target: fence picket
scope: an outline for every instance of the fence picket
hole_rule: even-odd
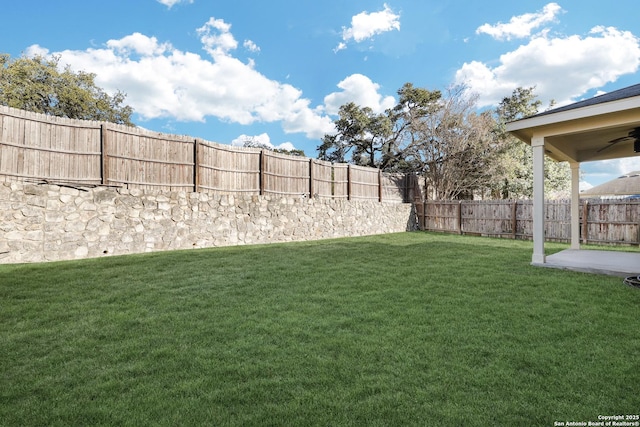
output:
[[[417,210],[419,216],[418,220],[424,230],[500,237],[528,239],[532,237],[532,200],[516,201],[464,201],[428,201],[421,204],[423,209]],[[581,200],[581,238],[583,243],[640,244],[640,200]],[[545,235],[547,240],[568,242],[571,238],[570,233],[570,202],[566,200],[545,202]]]
[[[0,106],[0,180],[38,179],[54,182],[68,182],[97,185],[114,185],[132,188],[185,191],[210,191],[224,193],[294,195],[320,197],[374,200],[389,202],[410,202],[409,194],[414,181],[411,175],[396,175],[381,173],[378,169],[328,162],[281,154],[253,148],[234,147],[195,139],[187,136],[164,134],[143,129],[110,123],[53,117]]]

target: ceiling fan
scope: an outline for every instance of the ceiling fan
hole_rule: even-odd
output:
[[[640,127],[638,127],[629,132],[628,136],[621,137],[608,141],[608,145],[605,146],[597,151],[598,153],[612,147],[613,146],[618,143],[626,141],[634,141],[634,152],[640,152]]]

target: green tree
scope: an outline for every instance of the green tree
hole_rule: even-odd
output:
[[[322,143],[318,148],[320,159],[337,162],[351,162],[358,165],[377,167],[379,162],[379,156],[388,144],[392,133],[392,123],[387,114],[376,114],[370,107],[362,107],[350,102],[340,107],[338,119],[334,121],[337,133],[323,136]]]
[[[506,123],[528,117],[537,114],[542,103],[537,98],[534,87],[525,88],[519,87],[513,91],[510,97],[503,98],[495,112],[499,134],[505,146],[503,160],[506,170],[504,179],[496,182],[492,189],[495,196],[503,198],[531,198],[533,194],[533,165],[532,150],[528,145],[506,132]],[[545,161],[545,195],[568,193],[570,186],[570,168],[566,162]]]
[[[322,144],[318,147],[320,159],[337,162],[350,162],[355,164],[379,168],[385,170],[412,170],[415,166],[413,157],[417,122],[434,110],[436,102],[441,96],[440,92],[415,87],[410,83],[406,83],[398,90],[399,100],[395,107],[382,113],[375,113],[370,107],[362,107],[350,102],[340,107],[338,119],[334,121],[337,133],[325,135],[322,140]]]
[[[131,117],[133,110],[129,105],[123,105],[126,95],[119,91],[111,96],[95,85],[95,74],[83,72],[73,72],[69,66],[59,70],[59,57],[45,58],[40,56],[32,57],[21,57],[12,61],[8,54],[0,54],[0,104],[19,109],[56,116],[77,119],[105,121],[132,126]]]
[[[416,87],[410,83],[406,83],[398,91],[399,100],[396,106],[387,113],[393,124],[393,131],[392,138],[383,154],[382,163],[384,169],[388,170],[408,172],[422,170],[422,159],[419,151],[422,131],[425,119],[440,110],[442,103],[442,94],[440,90],[431,91],[427,89]]]
[[[343,105],[339,111],[339,118],[335,121],[336,133],[325,135],[319,150],[319,158],[337,162],[347,162],[379,168],[386,171],[415,172],[422,176],[427,197],[442,199],[469,197],[479,193],[484,194],[503,171],[499,163],[502,146],[495,130],[495,121],[490,112],[478,113],[476,106],[476,97],[467,97],[462,87],[450,87],[444,95],[440,90],[432,91],[406,83],[398,91],[398,104],[381,114],[374,113],[372,109],[351,103]]]

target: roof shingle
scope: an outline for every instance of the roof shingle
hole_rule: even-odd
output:
[[[587,99],[571,104],[553,109],[542,112],[528,117],[536,117],[556,113],[599,104],[616,101],[627,98],[638,96],[640,96],[640,84],[637,84]]]

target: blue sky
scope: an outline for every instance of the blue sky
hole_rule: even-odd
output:
[[[14,56],[59,54],[61,63],[96,74],[96,84],[108,91],[121,90],[127,94],[126,102],[135,109],[134,123],[157,132],[185,134],[220,143],[239,144],[248,137],[275,146],[303,149],[308,157],[316,157],[322,134],[331,133],[338,106],[350,101],[381,111],[394,104],[397,90],[406,82],[433,90],[443,90],[452,84],[463,83],[479,95],[479,107],[490,108],[519,86],[534,86],[545,106],[552,98],[561,105],[640,82],[640,26],[637,20],[638,0],[566,0],[550,1],[386,0],[318,0],[233,0],[24,0],[3,6],[3,23],[0,27],[0,51]],[[582,164],[585,182],[593,186],[640,167],[640,158]]]

